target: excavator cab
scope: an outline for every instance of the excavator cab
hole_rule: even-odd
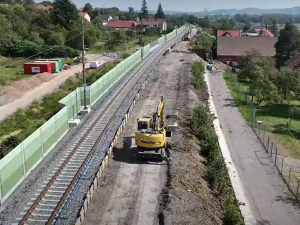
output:
[[[151,128],[152,124],[152,118],[150,117],[145,117],[137,119],[138,130],[145,130]]]

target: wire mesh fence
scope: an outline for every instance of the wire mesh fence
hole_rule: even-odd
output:
[[[268,155],[271,161],[277,169],[284,182],[287,184],[288,188],[295,198],[300,205],[300,160],[289,157],[279,154],[281,146],[277,144],[276,139],[266,131],[262,122],[256,119],[256,108],[251,97],[247,93],[239,82],[236,75],[229,70],[228,69],[228,73],[231,80],[235,85],[235,89],[242,95],[238,96],[237,95],[235,100],[243,103],[248,106],[250,112],[252,117],[252,121],[251,126],[253,130],[262,144]],[[285,129],[286,135],[290,135],[294,139],[296,139],[292,134],[287,127]],[[295,145],[299,148],[298,143],[294,140]]]

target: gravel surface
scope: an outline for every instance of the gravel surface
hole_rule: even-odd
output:
[[[300,224],[300,219],[299,208],[291,198],[286,187],[273,164],[268,157],[267,154],[252,129],[248,126],[235,105],[229,105],[233,100],[228,90],[225,80],[223,79],[222,72],[215,72],[208,76],[210,81],[213,98],[223,131],[234,162],[238,170],[239,176],[243,184],[243,188],[250,203],[253,212],[256,219],[259,224],[285,225],[291,225]]]

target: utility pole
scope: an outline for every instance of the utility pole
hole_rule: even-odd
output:
[[[84,19],[82,19],[82,58],[83,74],[83,80],[84,96],[84,109],[87,109],[86,98],[86,92],[87,86],[86,82],[85,67],[85,56],[84,51],[85,53],[84,35]]]
[[[143,12],[141,12],[141,17],[140,15],[141,19],[141,25],[140,23],[141,28],[141,57],[143,60],[144,54],[144,48],[143,33],[143,27],[142,18]]]

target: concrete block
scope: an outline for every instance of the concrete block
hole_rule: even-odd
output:
[[[85,217],[84,206],[81,208],[80,214],[80,218],[83,223]]]
[[[82,109],[80,113],[83,117],[85,115],[88,114],[91,110],[91,108],[89,107],[86,108],[88,109]]]
[[[86,198],[84,202],[84,217],[85,217],[88,207],[88,199]]]
[[[75,224],[76,225],[81,225],[81,220],[82,219],[78,218]]]
[[[69,123],[69,127],[73,127],[78,125],[80,123],[80,119],[73,119],[68,122]]]
[[[95,189],[98,187],[98,174],[97,172],[97,177],[94,179],[93,186]]]
[[[93,184],[90,190],[90,192],[91,200],[92,200],[94,192],[94,186]]]
[[[90,204],[91,200],[90,190],[87,194],[87,206]]]

